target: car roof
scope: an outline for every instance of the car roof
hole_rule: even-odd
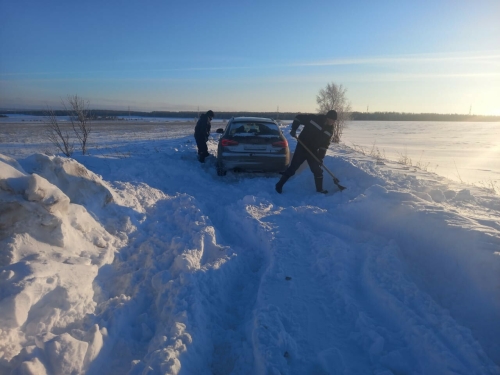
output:
[[[247,122],[245,121],[252,122],[269,122],[274,123],[274,120],[270,119],[271,118],[253,117],[235,117],[231,119],[233,120],[231,121],[238,122]]]

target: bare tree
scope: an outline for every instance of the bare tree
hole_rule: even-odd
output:
[[[55,146],[65,155],[69,157],[71,156],[74,150],[74,146],[67,129],[63,130],[57,119],[55,112],[51,109],[47,107],[47,120],[46,125],[47,133],[47,137],[51,143]]]
[[[63,106],[68,113],[70,120],[72,126],[76,136],[81,146],[82,154],[85,155],[87,151],[87,144],[89,136],[92,130],[91,113],[89,109],[89,101],[86,101],[82,98],[77,95],[68,96],[67,100],[70,108],[68,109],[64,101],[62,102]]]
[[[331,140],[335,143],[339,143],[341,137],[345,126],[346,122],[350,120],[351,109],[351,105],[346,96],[347,89],[340,85],[333,83],[330,83],[324,88],[320,90],[316,98],[317,103],[319,107],[317,112],[325,114],[330,110],[337,110],[338,118],[335,122],[334,129],[334,133]]]

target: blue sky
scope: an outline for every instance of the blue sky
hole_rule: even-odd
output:
[[[470,108],[474,114],[500,114],[500,0],[412,1],[399,0],[363,1],[217,1],[213,3],[198,1],[50,1],[0,0],[0,108],[33,108],[58,107],[62,98],[76,94],[89,100],[92,108],[147,110],[199,110],[230,111],[235,110],[266,111],[315,112],[317,92],[331,82],[344,85],[354,110],[413,112],[468,113]]]

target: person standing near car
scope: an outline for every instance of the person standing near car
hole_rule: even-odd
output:
[[[324,194],[328,192],[323,189],[323,171],[319,162],[306,150],[306,146],[321,162],[324,158],[327,150],[330,144],[333,133],[334,124],[337,117],[337,111],[331,110],[325,115],[303,114],[297,115],[292,123],[290,135],[297,139],[296,132],[300,125],[304,126],[298,138],[305,146],[304,148],[300,142],[296,146],[295,151],[289,166],[283,173],[281,178],[275,186],[276,191],[281,194],[284,185],[295,173],[305,160],[307,162],[314,176],[316,191]]]
[[[198,159],[201,163],[205,163],[205,158],[210,155],[208,152],[207,142],[210,134],[211,125],[211,121],[214,117],[214,113],[211,109],[204,114],[201,115],[195,127],[195,132],[194,136],[196,141],[198,152]]]

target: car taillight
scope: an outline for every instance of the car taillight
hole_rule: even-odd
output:
[[[222,139],[221,142],[221,146],[225,147],[228,146],[233,146],[238,145],[238,142],[233,140],[226,139]]]
[[[272,143],[272,146],[276,147],[280,147],[284,148],[288,147],[288,144],[286,140],[282,141],[280,141]]]

